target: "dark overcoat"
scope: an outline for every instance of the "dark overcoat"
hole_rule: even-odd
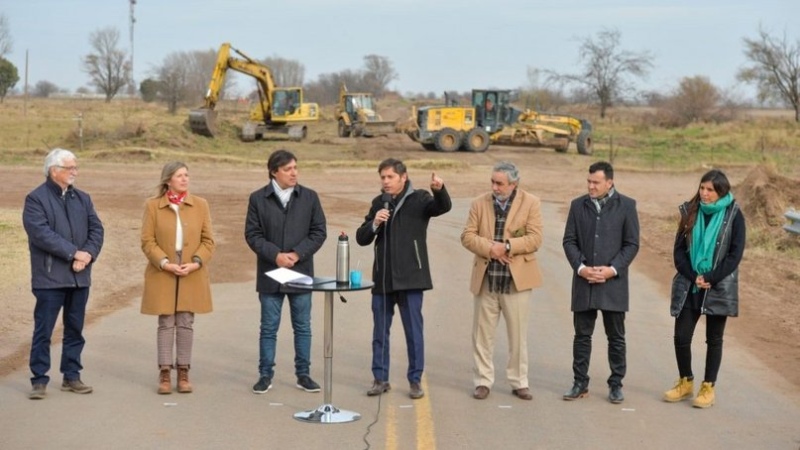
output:
[[[285,209],[275,192],[272,183],[268,184],[250,195],[245,226],[245,240],[257,257],[257,277],[256,290],[260,293],[270,294],[300,292],[306,292],[284,286],[264,274],[277,268],[276,259],[279,252],[296,252],[299,256],[299,260],[291,269],[297,272],[313,277],[314,273],[313,256],[322,246],[327,236],[326,219],[317,193],[313,190],[296,184]]]
[[[638,252],[639,246],[639,224],[635,200],[615,192],[599,213],[588,194],[577,198],[571,202],[563,239],[563,248],[573,272],[571,311],[576,312],[586,311],[591,309],[624,312],[629,310],[629,290],[628,281],[629,267]],[[591,284],[576,273],[581,265],[590,266],[612,266],[618,274],[604,283]]]

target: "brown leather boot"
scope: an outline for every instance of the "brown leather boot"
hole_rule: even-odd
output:
[[[167,394],[171,394],[171,366],[160,366],[158,394],[164,395]]]
[[[191,383],[190,383],[188,374],[189,370],[189,366],[178,366],[178,387],[177,389],[179,393],[191,393],[193,389]]]

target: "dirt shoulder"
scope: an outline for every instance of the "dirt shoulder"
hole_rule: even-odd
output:
[[[89,327],[96,319],[132,304],[140,294],[145,261],[139,248],[139,232],[144,201],[153,191],[161,165],[152,163],[115,164],[82,161],[78,186],[91,194],[106,228],[106,242],[94,272],[89,317]],[[796,259],[775,257],[775,253],[747,250],[741,268],[741,316],[728,322],[729,343],[745,345],[759,358],[796,386],[800,387],[800,374],[796,369],[800,363],[800,301],[795,294],[800,286],[800,262]],[[442,163],[439,170],[453,198],[468,199],[488,189],[490,168],[495,161],[505,159],[516,162],[521,168],[523,188],[540,196],[544,201],[566,205],[570,199],[584,192],[586,167],[591,161],[583,157],[542,150],[494,148],[484,154],[433,155],[436,159],[459,160],[453,164]],[[211,205],[217,249],[211,268],[212,283],[239,282],[252,279],[255,259],[242,238],[248,194],[265,183],[265,171],[260,168],[225,166],[189,161],[193,193],[206,198]],[[641,224],[641,250],[634,264],[639,272],[651,277],[663,287],[664,314],[668,314],[668,290],[673,271],[671,262],[672,240],[678,204],[692,195],[702,173],[668,173],[638,172],[617,168],[616,184],[619,190],[637,199]],[[23,251],[17,270],[1,273],[0,303],[4,312],[0,317],[0,377],[26,367],[31,335],[33,297],[30,291],[27,251]],[[319,191],[329,224],[351,224],[366,212],[368,204],[361,200],[363,193],[378,192],[379,182],[374,168],[325,168],[324,164],[304,169],[301,159],[300,182]],[[423,187],[437,163],[426,160],[431,154],[390,141],[371,140],[358,147],[351,158],[376,162],[390,155],[409,161],[411,178],[417,188]],[[11,225],[21,227],[21,208],[26,194],[43,180],[38,167],[0,168],[4,179],[0,207],[4,217],[17,217],[19,222]],[[726,169],[734,186],[745,181],[750,169]],[[546,230],[547,239],[560,239],[563,230]]]

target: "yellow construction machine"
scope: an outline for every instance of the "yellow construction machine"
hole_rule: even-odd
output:
[[[376,111],[374,96],[370,93],[354,93],[348,91],[346,85],[342,83],[339,93],[339,102],[336,112],[338,123],[338,137],[355,137],[364,136],[369,137],[394,133],[396,124],[394,121],[384,121]]]
[[[414,112],[414,124],[407,134],[427,150],[450,151],[463,150],[475,152],[485,152],[491,144],[551,148],[559,152],[566,152],[571,142],[575,142],[579,154],[590,155],[592,151],[591,125],[588,121],[564,114],[547,114],[529,110],[523,110],[511,105],[511,90],[490,90],[474,89],[472,93],[472,104],[468,106],[459,106],[446,96],[446,104],[421,107]]]
[[[216,119],[217,115],[215,109],[228,69],[254,77],[257,81],[259,101],[251,110],[249,120],[242,126],[241,139],[248,142],[263,138],[268,133],[279,133],[288,134],[291,139],[300,140],[307,136],[307,122],[319,120],[319,108],[317,103],[303,103],[303,91],[301,87],[276,87],[270,69],[234,48],[228,43],[223,43],[219,50],[217,60],[205,98],[205,103],[201,108],[190,111],[189,122],[192,132],[202,135],[212,137],[217,133]],[[242,58],[230,55],[232,50]]]

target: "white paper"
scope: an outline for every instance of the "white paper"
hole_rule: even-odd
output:
[[[282,267],[266,272],[266,275],[282,284],[291,283],[310,285],[313,285],[313,278],[298,272]]]

